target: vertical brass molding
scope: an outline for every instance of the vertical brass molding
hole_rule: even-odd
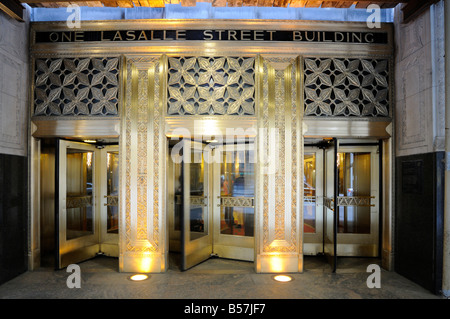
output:
[[[262,189],[263,185],[262,166],[261,161],[262,143],[264,139],[262,135],[263,123],[262,124],[263,90],[263,60],[260,54],[256,56],[255,63],[255,93],[256,98],[255,105],[255,113],[257,120],[257,132],[255,140],[256,149],[255,154],[256,159],[255,164],[255,246],[254,258],[255,262],[255,272],[261,272],[260,260],[258,257],[262,250],[263,245],[262,238],[262,222],[263,196]]]
[[[161,248],[160,250],[163,255],[161,259],[163,264],[161,268],[161,271],[168,269],[169,248],[169,223],[167,217],[167,199],[168,195],[166,182],[168,178],[167,166],[169,153],[168,152],[168,145],[166,134],[166,122],[165,118],[167,114],[167,94],[168,72],[168,60],[167,56],[163,54],[160,58],[159,63],[159,98],[160,122],[159,120],[160,128],[159,130],[160,134],[160,149],[159,162],[161,166],[160,183],[159,191],[160,189],[159,200],[160,206],[159,227],[161,243],[160,242]]]
[[[293,143],[294,134],[296,134],[295,127],[295,121],[293,121],[292,116],[296,111],[297,106],[292,103],[292,96],[293,92],[292,87],[292,81],[296,79],[292,75],[295,64],[289,64],[283,71],[284,85],[280,85],[279,89],[284,92],[284,101],[285,109],[283,114],[284,116],[284,132],[280,132],[283,134],[284,150],[284,186],[285,184],[284,199],[279,198],[284,204],[284,213],[283,230],[284,236],[280,239],[289,240],[289,236],[293,242],[297,243],[296,232],[296,200],[295,196],[297,190],[294,184],[295,171],[297,162],[292,157],[292,153],[295,153],[296,147]],[[291,171],[289,175],[289,167]],[[285,213],[290,211],[290,214]]]
[[[147,123],[146,131],[147,137],[146,150],[147,158],[146,164],[147,172],[146,170],[148,184],[147,185],[146,201],[149,207],[147,207],[146,224],[147,231],[146,235],[149,242],[153,242],[152,235],[158,236],[154,232],[155,228],[153,222],[153,218],[155,215],[159,215],[157,210],[154,209],[155,198],[158,194],[158,190],[153,188],[155,176],[154,162],[155,156],[154,152],[152,152],[155,137],[153,133],[154,126],[153,122],[155,115],[155,68],[152,64],[146,71],[147,83],[147,103],[146,125]],[[153,211],[153,214],[149,213]]]
[[[299,253],[300,265],[299,270],[303,272],[303,250],[304,238],[303,240],[304,232],[303,233],[304,225],[304,185],[303,181],[304,167],[304,127],[303,123],[304,101],[303,90],[304,84],[303,80],[304,78],[302,64],[303,66],[303,57],[299,56],[296,60],[296,91],[297,113],[296,117],[297,135],[298,140],[297,143],[298,147],[296,155],[298,159],[298,176],[297,181],[298,197],[298,213],[297,226],[299,231],[298,233]]]
[[[270,170],[271,159],[272,160],[271,154],[277,154],[277,150],[274,148],[277,142],[274,138],[275,130],[276,130],[275,123],[275,94],[276,88],[275,77],[276,73],[274,68],[270,64],[266,62],[267,68],[267,91],[268,99],[266,107],[268,112],[267,121],[268,126],[266,128],[268,129],[267,134],[267,159],[270,166],[265,168]],[[268,242],[273,242],[276,238],[275,231],[276,233],[276,214],[275,210],[276,194],[276,175],[275,171],[270,173],[265,173],[266,183],[265,193],[267,193],[268,199],[267,208],[264,213],[265,221],[264,225],[265,227],[265,235],[264,250],[266,250]],[[276,170],[278,170],[278,163],[272,163],[272,165],[277,165]],[[274,229],[270,228],[274,225]],[[278,106],[279,108],[283,106]]]
[[[129,166],[125,165],[127,158],[127,151],[126,147],[128,137],[126,133],[127,108],[126,107],[129,94],[126,94],[128,86],[128,59],[124,55],[122,58],[123,66],[121,70],[122,76],[122,80],[121,84],[122,88],[122,99],[121,106],[119,110],[120,118],[119,152],[119,271],[124,271],[124,254],[126,250],[126,240],[127,234],[126,223],[127,215],[126,211],[129,187],[126,187],[128,179],[129,178],[126,170]]]
[[[127,218],[129,219],[130,235],[132,243],[137,241],[137,224],[138,220],[137,216],[138,202],[138,186],[137,179],[138,175],[137,166],[137,132],[137,124],[138,96],[139,92],[138,81],[138,71],[135,64],[132,62],[131,69],[131,104],[127,105],[130,113],[130,119],[129,123],[130,131],[129,135],[130,143],[126,145],[132,155],[128,158],[130,169],[130,183],[129,188],[130,196],[129,200],[130,200],[129,210],[127,212]]]

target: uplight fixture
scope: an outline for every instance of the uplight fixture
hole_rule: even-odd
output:
[[[283,283],[292,281],[294,279],[291,276],[287,275],[277,275],[273,276],[273,279],[278,282],[282,282]]]
[[[129,277],[129,279],[133,281],[143,281],[147,279],[148,279],[148,275],[144,274],[135,274]]]

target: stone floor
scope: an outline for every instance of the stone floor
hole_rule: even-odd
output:
[[[81,268],[81,288],[69,289],[66,284],[67,279],[70,274],[63,270],[56,271],[47,267],[25,273],[0,286],[0,299],[92,299],[243,299],[441,299],[395,272],[381,271],[381,288],[368,289],[366,281],[370,274],[366,272],[367,265],[378,261],[373,259],[343,258],[339,260],[339,270],[333,274],[327,264],[318,257],[305,257],[305,272],[292,275],[293,281],[284,284],[274,281],[271,274],[255,274],[253,263],[213,258],[185,272],[180,272],[173,261],[165,274],[151,274],[147,280],[140,282],[133,282],[128,278],[130,273],[118,273],[118,262],[117,258],[98,257],[79,264]]]

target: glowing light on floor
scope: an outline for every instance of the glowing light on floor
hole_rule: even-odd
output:
[[[130,276],[130,280],[135,281],[142,281],[148,279],[148,275],[144,274],[137,274]]]
[[[293,278],[291,276],[285,275],[277,275],[273,277],[274,280],[280,282],[288,282],[292,281]]]

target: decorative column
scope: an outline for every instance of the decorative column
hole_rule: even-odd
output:
[[[302,235],[302,227],[303,223],[302,212],[303,193],[302,172],[303,137],[301,121],[302,113],[302,97],[300,93],[300,58],[296,56],[275,57],[269,56],[263,56],[258,59],[259,103],[257,112],[258,120],[258,142],[257,206],[258,214],[256,226],[256,272],[270,273],[285,272],[303,272]]]
[[[119,267],[121,272],[164,272],[167,268],[167,256],[165,235],[165,163],[166,141],[164,133],[164,110],[163,105],[165,92],[164,87],[166,74],[164,56],[131,56],[125,58],[123,78],[123,103],[121,113],[120,160],[120,206]]]

